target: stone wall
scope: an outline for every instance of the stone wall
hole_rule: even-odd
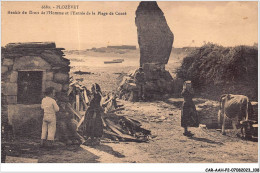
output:
[[[6,45],[6,47],[2,47],[1,58],[2,79],[1,83],[2,87],[1,93],[6,99],[8,110],[8,121],[13,125],[15,129],[19,129],[21,127],[25,124],[31,121],[41,121],[42,112],[39,104],[33,105],[25,105],[17,103],[18,87],[18,75],[20,71],[42,71],[42,93],[41,98],[44,92],[47,87],[54,87],[57,92],[61,92],[65,94],[68,90],[69,82],[69,73],[70,69],[69,64],[70,64],[69,60],[65,58],[61,48],[56,48],[55,43],[11,43]]]
[[[37,134],[40,136],[42,122],[43,112],[40,105],[39,104],[31,105],[16,104],[14,105],[8,105],[8,116],[9,122],[13,127],[14,132],[16,135],[20,135],[22,136],[27,135],[32,133]]]
[[[199,117],[199,120],[200,124],[204,124],[208,127],[206,128],[218,128],[218,117],[219,103],[216,101],[212,101],[208,100],[207,102],[205,99],[205,102],[196,105],[196,107]]]

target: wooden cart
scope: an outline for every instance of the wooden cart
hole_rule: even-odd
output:
[[[247,119],[249,120],[240,121],[240,123],[242,126],[241,130],[242,136],[245,139],[250,139],[255,138],[253,139],[258,139],[258,102],[251,102],[252,108],[253,108],[253,112],[252,116]]]

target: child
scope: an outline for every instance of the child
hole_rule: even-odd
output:
[[[55,100],[54,99],[55,95],[55,91],[53,87],[50,87],[46,89],[45,94],[46,95],[42,100],[41,108],[44,110],[43,122],[42,127],[41,143],[41,147],[42,147],[46,144],[44,143],[47,142],[47,146],[52,147],[53,145],[55,135],[56,131],[56,117],[55,113],[59,111],[59,108]]]
[[[190,137],[194,135],[189,130],[188,132],[188,127],[198,127],[199,121],[198,123],[198,118],[195,105],[192,99],[194,95],[194,93],[193,89],[191,85],[191,81],[185,81],[183,86],[183,90],[181,94],[184,98],[181,115],[181,125],[184,129],[184,131],[183,135],[188,136]]]

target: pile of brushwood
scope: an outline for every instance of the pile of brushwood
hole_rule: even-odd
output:
[[[146,129],[142,128],[142,124],[138,121],[125,115],[121,114],[124,109],[123,105],[118,105],[116,96],[112,94],[108,94],[108,95],[104,97],[104,101],[102,102],[102,106],[104,110],[104,113],[102,118],[104,129],[104,138],[107,138],[114,141],[124,141],[141,142],[145,142],[149,140],[149,136],[151,135],[151,131]]]
[[[127,116],[122,114],[122,110],[124,110],[123,105],[118,105],[116,96],[111,93],[107,93],[109,94],[103,96],[101,103],[102,108],[104,109],[104,113],[102,117],[103,124],[104,128],[104,133],[103,137],[112,141],[124,141],[141,142],[145,142],[149,140],[149,136],[151,135],[151,131],[146,129],[142,128],[142,124],[138,121]],[[85,114],[84,112],[88,111],[88,105],[90,98],[90,93],[88,89],[84,86],[79,83],[80,82],[71,81],[70,89],[68,93],[70,97],[70,103],[68,106],[70,110],[69,112],[75,115],[74,118],[78,123],[77,125],[78,131],[84,137],[84,123]],[[79,105],[77,111],[77,107],[73,105]]]
[[[258,48],[255,46],[247,46],[225,47],[210,43],[208,43],[203,46],[194,50],[187,56],[183,60],[181,67],[177,71],[177,77],[186,80],[191,80],[194,88],[197,93],[199,93],[206,98],[213,99],[218,99],[221,94],[227,93],[238,94],[242,94],[248,96],[252,100],[257,100],[258,80]]]
[[[110,139],[114,141],[124,141],[141,142],[145,142],[149,140],[149,136],[151,135],[151,131],[145,129],[141,127],[141,123],[134,119],[126,117],[128,116],[123,115],[119,115],[112,113],[106,113],[104,117],[103,116],[104,132],[104,138],[106,138]]]

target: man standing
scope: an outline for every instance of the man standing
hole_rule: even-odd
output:
[[[139,101],[145,100],[145,87],[144,89],[145,85],[145,74],[142,67],[141,66],[137,72],[136,71],[135,78],[135,82],[138,89],[138,97]]]

